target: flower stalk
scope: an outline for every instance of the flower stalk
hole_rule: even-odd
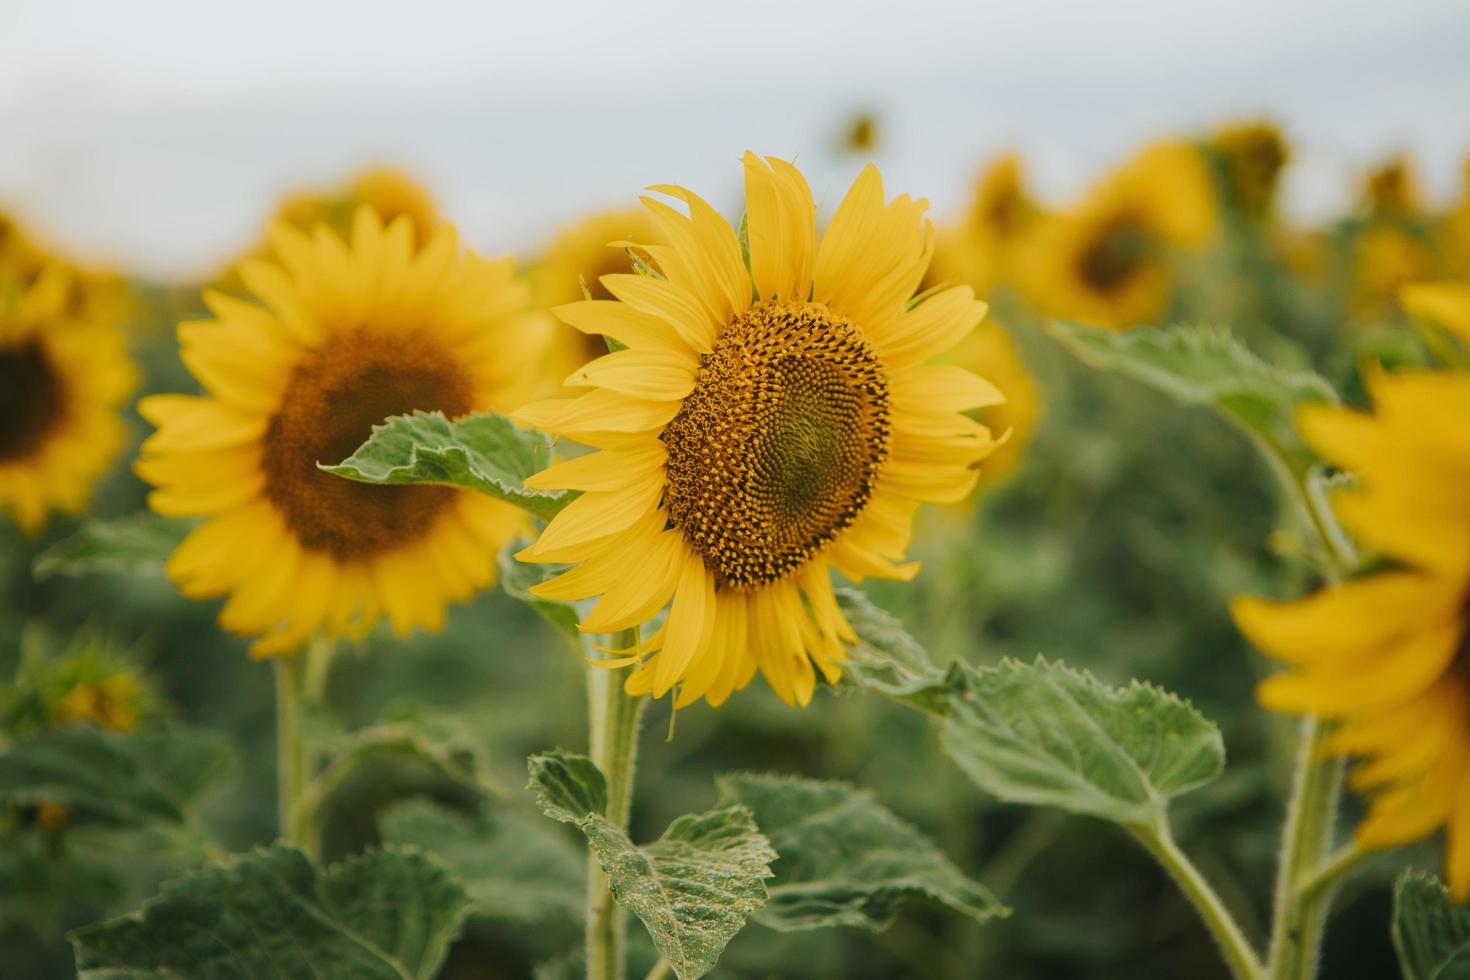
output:
[[[299,652],[293,655],[279,656],[273,662],[276,686],[278,805],[278,835],[283,842],[299,846],[303,841],[297,817],[307,777],[307,761],[306,746],[301,731],[301,722],[306,654]]]
[[[590,756],[605,776],[608,791],[606,818],[620,829],[626,830],[630,820],[638,735],[645,698],[628,696],[624,691],[624,672],[589,664],[588,673]],[[594,857],[588,861],[586,946],[587,980],[625,980],[625,957],[626,914],[612,897],[608,876]],[[636,635],[629,632],[620,646],[636,644]]]

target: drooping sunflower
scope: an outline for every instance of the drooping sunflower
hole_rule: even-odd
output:
[[[1298,428],[1327,461],[1357,474],[1359,487],[1341,491],[1334,504],[1345,526],[1388,565],[1292,603],[1240,597],[1232,606],[1236,621],[1254,645],[1293,668],[1262,683],[1258,698],[1270,710],[1321,717],[1337,723],[1326,739],[1329,752],[1364,760],[1349,776],[1352,788],[1372,794],[1371,809],[1355,833],[1363,848],[1387,848],[1423,838],[1443,827],[1447,833],[1446,876],[1458,901],[1470,897],[1470,598],[1470,500],[1462,491],[1470,471],[1470,438],[1463,421],[1470,416],[1470,376],[1447,371],[1371,375],[1372,414],[1319,405],[1302,410]],[[1467,302],[1457,329],[1470,341],[1470,306]]]
[[[1223,177],[1223,186],[1228,202],[1238,213],[1253,220],[1265,220],[1273,214],[1279,179],[1289,159],[1289,149],[1278,128],[1268,121],[1246,121],[1224,125],[1216,131],[1206,146],[1214,157]]]
[[[160,395],[142,400],[139,411],[159,428],[144,444],[137,472],[156,486],[149,503],[158,513],[206,518],[171,557],[167,571],[190,597],[230,596],[219,617],[225,628],[259,638],[251,648],[256,656],[290,652],[314,634],[360,636],[385,615],[397,633],[441,627],[448,602],[465,598],[494,580],[496,550],[523,526],[513,507],[475,494],[439,487],[382,487],[353,483],[319,471],[317,463],[344,460],[386,417],[423,409],[455,417],[482,410],[508,410],[522,399],[525,366],[540,354],[527,310],[528,292],[511,259],[486,260],[460,248],[452,227],[443,224],[421,249],[405,216],[384,228],[374,209],[361,208],[348,243],[324,225],[308,235],[286,224],[276,225],[270,241],[278,261],[249,260],[240,276],[258,303],[210,291],[205,300],[217,319],[180,325],[181,357],[208,392],[204,396]]]
[[[519,557],[529,561],[577,563],[575,568],[534,588],[537,595],[558,599],[601,597],[580,624],[590,634],[638,628],[669,608],[664,624],[629,652],[628,692],[662,696],[677,687],[677,706],[703,698],[716,706],[760,671],[787,704],[808,704],[819,674],[835,682],[851,631],[834,601],[831,568],[851,578],[911,579],[919,566],[903,561],[919,501],[957,501],[969,492],[994,444],[989,429],[961,412],[1003,400],[995,386],[957,367],[925,364],[969,334],[986,310],[967,285],[953,286],[910,306],[933,247],[933,229],[922,217],[928,203],[901,196],[886,204],[880,175],[870,164],[856,180],[818,243],[813,197],[803,176],[784,160],[744,156],[748,267],[735,230],[698,195],[675,185],[652,188],[686,204],[688,216],[660,201],[645,199],[665,242],[642,249],[661,275],[614,274],[601,280],[615,299],[585,301],[558,308],[557,315],[583,332],[608,334],[627,347],[584,366],[575,381],[595,389],[577,398],[546,401],[520,410],[520,420],[600,450],[553,466],[528,481],[537,488],[584,490]]]
[[[33,278],[15,278],[0,268],[0,510],[8,511],[26,534],[38,533],[52,511],[81,514],[93,490],[127,440],[120,410],[137,380],[116,323],[80,315],[72,303],[75,292],[68,270],[52,263]]]
[[[1153,144],[1098,185],[1078,208],[1040,224],[1026,251],[1022,283],[1033,303],[1047,315],[1070,318],[1118,329],[1154,321],[1165,312],[1172,288],[1175,253],[1199,250],[1210,239],[1218,219],[1212,179],[1201,153],[1191,144],[1170,141]]]
[[[1041,213],[1025,187],[1020,157],[1015,154],[1005,154],[985,169],[976,180],[972,199],[962,219],[955,226],[941,230],[930,269],[925,278],[925,287],[947,283],[968,282],[982,296],[998,283],[1011,281],[1017,248],[1031,232]]]
[[[632,271],[633,264],[626,242],[649,241],[656,227],[648,212],[640,207],[594,213],[568,228],[555,238],[528,270],[534,306],[547,310],[584,299],[584,286],[591,299],[609,300],[614,298],[602,283],[603,276]],[[565,379],[584,364],[609,352],[605,342],[599,335],[588,334],[555,321],[547,348],[544,393],[551,394],[562,392]]]

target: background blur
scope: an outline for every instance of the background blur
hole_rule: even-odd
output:
[[[1357,305],[1367,228],[1428,242],[1457,202],[1470,138],[1470,7],[1461,0],[983,3],[372,4],[258,0],[247,5],[0,0],[0,207],[68,254],[123,271],[140,292],[128,329],[146,391],[195,391],[171,338],[178,318],[199,313],[198,285],[253,246],[284,195],[341,186],[368,164],[394,165],[422,181],[472,245],[529,258],[589,210],[625,206],[648,183],[683,182],[738,218],[741,150],[797,159],[828,212],[863,162],[877,160],[890,192],[929,196],[940,219],[959,217],[984,164],[1013,149],[1044,207],[1063,207],[1154,137],[1200,139],[1236,117],[1273,119],[1292,148],[1271,222],[1234,219],[1170,295],[1169,316],[1227,323],[1265,357],[1318,370],[1353,400],[1362,359],[1414,360],[1388,286]],[[1115,682],[1141,676],[1188,697],[1222,726],[1231,761],[1223,779],[1177,805],[1178,836],[1258,938],[1268,900],[1293,724],[1256,708],[1251,689],[1268,667],[1235,633],[1225,603],[1241,591],[1292,593],[1312,578],[1280,524],[1271,476],[1244,440],[1215,418],[1078,364],[1042,333],[1036,312],[1003,282],[991,295],[1045,406],[1017,470],[970,507],[927,513],[915,547],[926,568],[914,586],[870,589],[943,662],[1048,654]],[[1012,919],[983,926],[937,911],[907,908],[890,931],[780,935],[752,926],[732,942],[716,977],[1199,980],[1225,976],[1206,934],[1158,869],[1113,826],[994,803],[939,754],[923,718],[875,698],[819,695],[807,711],[789,711],[759,682],[718,711],[691,707],[666,742],[667,703],[650,710],[633,838],[650,839],[676,815],[710,805],[715,772],[764,769],[851,780],[936,838],[954,861],[1016,907]],[[271,673],[213,624],[218,605],[184,601],[160,575],[33,578],[31,558],[78,527],[62,518],[35,540],[0,522],[0,675],[16,703],[40,690],[35,664],[76,660],[78,623],[141,676],[152,713],[227,736],[239,763],[202,811],[207,835],[232,851],[270,840],[274,827]],[[498,591],[452,610],[446,634],[399,643],[378,635],[338,662],[329,691],[332,733],[375,723],[423,724],[478,762],[501,792],[487,806],[537,822],[521,789],[528,752],[585,745],[580,662],[525,608]],[[0,887],[0,976],[70,977],[64,929],[136,907],[165,878],[213,853],[201,842],[98,838],[83,827]],[[394,802],[418,794],[461,809],[480,805],[476,792],[417,759],[384,757],[340,790],[326,850],[338,857],[374,839]],[[576,942],[576,922],[530,928],[511,917],[476,919],[452,954],[445,977],[523,977]],[[1386,870],[1349,888],[1327,943],[1325,977],[1392,978]],[[1423,179],[1425,212],[1372,214],[1362,207],[1364,176],[1402,152]],[[95,496],[95,514],[123,516],[144,507],[145,489],[129,469],[126,453]],[[571,916],[580,903],[575,835],[563,839]],[[1276,238],[1301,232],[1306,272],[1288,271]],[[876,125],[872,145],[854,148],[848,130],[865,113]],[[24,646],[52,651],[26,666]],[[131,414],[134,448],[148,427]]]
[[[941,216],[959,211],[975,167],[1005,148],[1022,152],[1044,197],[1070,197],[1145,138],[1265,113],[1279,121],[1298,152],[1285,178],[1287,213],[1317,220],[1341,210],[1350,197],[1352,175],[1400,150],[1414,154],[1433,193],[1452,192],[1467,137],[1456,125],[1470,101],[1470,7],[1457,0],[1238,0],[1228,3],[1129,0],[1026,3],[836,0],[699,5],[678,2],[418,3],[148,0],[123,4],[69,0],[0,0],[0,201],[84,253],[171,279],[206,273],[250,244],[281,193],[335,181],[367,162],[395,164],[424,179],[471,244],[494,251],[530,249],[590,207],[620,205],[647,183],[677,181],[733,202],[741,150],[799,158],[820,200],[844,190],[859,160],[832,161],[829,151],[852,112],[870,109],[883,124],[877,159],[893,186],[927,195]]]

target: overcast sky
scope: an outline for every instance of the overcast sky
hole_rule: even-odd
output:
[[[527,251],[583,209],[628,201],[646,183],[687,182],[733,210],[738,195],[737,155],[747,147],[800,160],[820,198],[835,199],[858,165],[830,152],[845,116],[862,106],[876,109],[886,134],[877,158],[891,187],[928,196],[942,215],[961,207],[971,171],[993,152],[1018,147],[1047,195],[1065,199],[1147,135],[1213,125],[1234,115],[1271,113],[1301,147],[1289,181],[1291,207],[1304,217],[1327,214],[1345,202],[1354,173],[1400,148],[1415,153],[1434,192],[1453,194],[1470,139],[1470,5],[1462,0],[1289,0],[959,3],[762,2],[388,3],[257,0],[235,5],[184,0],[81,3],[64,0],[0,0],[0,203],[17,209],[74,247],[168,277],[207,269],[250,239],[280,193],[295,186],[330,181],[369,161],[397,163],[421,174],[470,240],[490,251]]]

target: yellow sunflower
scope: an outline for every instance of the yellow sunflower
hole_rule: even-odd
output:
[[[1470,438],[1463,421],[1470,416],[1470,376],[1445,371],[1370,376],[1373,413],[1314,405],[1302,411],[1298,427],[1326,460],[1356,474],[1361,485],[1338,495],[1335,506],[1346,527],[1391,565],[1291,603],[1241,597],[1232,607],[1238,625],[1258,648],[1290,665],[1291,671],[1268,678],[1259,688],[1259,700],[1271,710],[1322,717],[1338,723],[1325,742],[1332,753],[1366,760],[1350,776],[1350,786],[1373,795],[1370,811],[1355,835],[1363,848],[1392,847],[1427,836],[1442,826],[1447,830],[1446,877],[1458,901],[1470,897],[1470,643],[1466,612],[1470,599],[1470,501],[1462,491],[1470,472]],[[1463,338],[1470,339],[1470,303],[1467,299],[1456,325]]]
[[[79,316],[70,303],[75,294],[69,272],[59,265],[49,265],[33,279],[16,279],[0,271],[0,509],[9,512],[25,533],[39,533],[53,510],[81,514],[94,488],[124,444],[127,432],[119,413],[137,378],[116,323]]]
[[[317,470],[317,462],[337,462],[351,454],[384,418],[417,410],[440,411],[450,418],[519,404],[525,365],[539,355],[527,311],[528,291],[509,259],[488,261],[461,249],[451,226],[442,225],[422,248],[416,248],[412,222],[403,216],[384,229],[375,211],[364,206],[357,214],[349,244],[324,225],[309,235],[282,223],[272,231],[271,246],[280,261],[247,260],[240,275],[259,303],[209,291],[205,301],[217,319],[180,325],[182,359],[208,392],[205,396],[159,395],[142,400],[139,411],[159,428],[144,444],[137,472],[156,486],[149,503],[158,513],[208,519],[182,543],[167,568],[184,594],[199,598],[230,594],[219,618],[227,629],[259,637],[251,651],[262,656],[291,651],[314,634],[360,636],[385,615],[397,633],[441,627],[448,601],[464,599],[494,579],[496,552],[523,524],[514,508],[483,496],[442,487],[384,487],[353,483]]]
[[[1449,270],[1455,274],[1470,280],[1470,159],[1463,165],[1460,201],[1446,218],[1442,232],[1442,240]]]
[[[1006,396],[1004,402],[985,407],[978,417],[993,431],[1007,434],[987,459],[979,480],[982,484],[993,485],[1012,475],[1020,466],[1045,405],[1039,383],[1027,366],[1007,329],[992,317],[986,320],[941,359],[946,363],[957,365],[990,381]]]
[[[1120,329],[1157,320],[1165,311],[1173,285],[1173,252],[1199,249],[1210,239],[1217,222],[1213,183],[1200,151],[1185,142],[1155,143],[1102,182],[1076,210],[1041,223],[1028,246],[1022,279],[1031,299],[1044,313]]]
[[[1218,129],[1209,140],[1208,148],[1214,154],[1222,173],[1225,192],[1232,207],[1247,217],[1260,220],[1270,217],[1274,209],[1279,178],[1289,159],[1289,150],[1278,128],[1269,122],[1252,121],[1229,124]]]
[[[72,319],[87,319],[101,324],[121,326],[132,309],[131,289],[122,277],[104,269],[88,267],[67,258],[54,249],[42,244],[12,216],[0,211],[0,276],[15,286],[30,286],[49,267],[60,267],[66,274],[67,289],[62,305],[64,314]]]
[[[919,566],[904,562],[914,512],[921,500],[953,502],[968,494],[994,444],[988,429],[960,412],[1004,400],[995,386],[957,367],[924,364],[965,337],[985,314],[968,285],[952,287],[911,305],[932,250],[933,230],[922,217],[928,203],[903,196],[885,204],[881,177],[870,164],[855,181],[818,244],[813,199],[803,176],[788,162],[744,156],[749,266],[733,228],[700,197],[678,186],[652,188],[688,205],[688,214],[645,198],[666,243],[643,248],[662,275],[614,274],[601,278],[614,299],[585,301],[558,308],[557,314],[580,331],[610,335],[628,348],[599,358],[579,371],[576,381],[594,391],[521,409],[520,420],[600,450],[553,466],[528,481],[535,488],[584,490],[519,557],[531,561],[576,563],[576,567],[533,590],[553,600],[601,597],[580,624],[587,633],[608,633],[643,626],[668,607],[665,623],[620,662],[635,662],[626,690],[660,697],[677,686],[678,706],[703,698],[716,706],[760,671],[787,704],[808,704],[819,673],[835,682],[851,631],[835,603],[829,569],[836,568],[856,582],[868,576],[910,580]]]
[[[967,282],[982,296],[998,283],[1010,281],[1017,245],[1024,241],[1040,215],[1040,211],[1026,190],[1020,158],[1013,153],[999,158],[977,178],[971,202],[962,220],[955,226],[940,232],[933,260],[924,282],[924,288],[941,284]]]
[[[633,265],[626,242],[650,240],[656,228],[650,215],[640,207],[594,213],[562,232],[528,269],[534,306],[547,310],[584,299],[584,286],[591,299],[609,300],[614,298],[602,283],[602,276],[632,271]],[[558,321],[554,324],[547,350],[544,393],[554,394],[564,390],[562,386],[569,375],[588,362],[609,352],[602,337],[576,330]]]

